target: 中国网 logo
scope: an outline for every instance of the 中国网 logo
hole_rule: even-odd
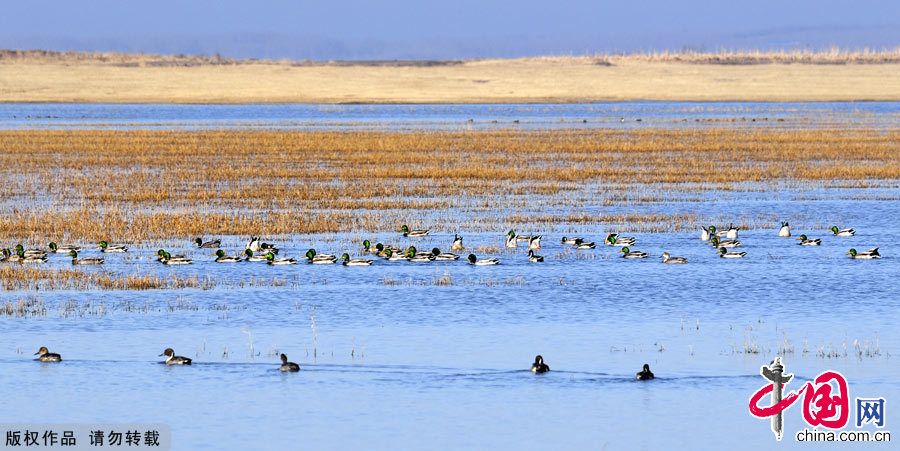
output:
[[[794,378],[793,374],[787,373],[780,357],[776,357],[770,364],[761,367],[760,375],[769,382],[755,392],[749,399],[749,411],[752,416],[763,419],[769,418],[771,422],[771,429],[777,441],[782,439],[784,428],[784,412],[802,397],[802,417],[809,427],[797,432],[796,437],[797,441],[890,441],[890,431],[880,430],[885,424],[885,398],[856,398],[855,430],[842,430],[850,423],[851,411],[848,382],[840,372],[830,370],[823,372],[812,380],[805,383],[796,390],[786,391],[786,387]],[[770,395],[770,402],[768,406],[759,406],[765,395]],[[860,430],[865,426],[871,426],[879,430]]]

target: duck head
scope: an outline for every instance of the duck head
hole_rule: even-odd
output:
[[[310,249],[306,252],[305,256],[306,256],[308,260],[312,260],[315,257],[316,253],[315,249]]]
[[[409,233],[409,228],[407,224],[403,224],[400,229],[404,234]]]
[[[224,257],[225,255],[225,254],[224,250],[220,249],[216,251],[215,255],[220,258]]]
[[[39,348],[38,352],[37,352],[33,355],[44,355],[48,353],[49,353],[49,351],[47,347],[42,346],[42,347]]]
[[[856,249],[855,248],[851,248],[848,252],[847,255],[850,255],[851,257],[855,257],[858,253]]]
[[[101,249],[106,249],[108,246],[108,242],[104,240],[105,241],[100,241],[98,244]]]
[[[287,364],[288,360],[288,358],[285,353],[281,353],[280,356],[280,357],[282,364]]]
[[[469,262],[474,264],[477,260],[477,258],[475,254],[469,254],[467,258],[467,259]]]
[[[174,356],[174,350],[171,348],[166,348],[163,353],[158,356],[163,356],[170,357]]]
[[[534,364],[539,366],[544,364],[543,357],[540,355],[536,355],[535,359]]]
[[[369,240],[364,240],[362,243],[364,250],[368,250],[370,248],[370,244],[371,244]]]
[[[76,259],[78,255],[77,251],[73,250],[71,250],[68,255],[74,259]]]
[[[832,226],[830,230],[836,235],[838,234],[839,230],[839,228],[835,225],[836,226]]]
[[[441,254],[441,252],[439,248],[436,247],[432,249],[431,253],[433,256],[437,256]]]
[[[415,257],[417,250],[414,246],[410,246],[407,250],[407,255],[410,259],[411,258]]]
[[[48,246],[49,248],[50,249],[55,252],[57,250],[58,246],[55,242],[50,242]]]
[[[341,260],[346,263],[350,261],[350,257],[348,253],[343,253],[341,256]],[[283,353],[282,355],[284,355]]]
[[[630,252],[630,248],[626,246],[619,251],[622,252],[624,254],[628,254]]]
[[[643,366],[643,372],[650,372],[650,368],[648,363],[647,365],[646,362]]]

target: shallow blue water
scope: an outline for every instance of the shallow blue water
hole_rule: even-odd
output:
[[[30,298],[44,303],[46,314],[21,318],[0,316],[0,422],[71,423],[162,423],[171,425],[175,449],[485,449],[608,449],[612,450],[701,449],[768,449],[776,446],[768,422],[748,415],[748,397],[765,383],[758,369],[779,354],[796,377],[790,390],[828,369],[840,370],[849,380],[851,397],[886,397],[887,430],[894,430],[894,401],[900,400],[898,310],[900,303],[900,205],[896,183],[883,189],[837,189],[746,186],[748,191],[704,192],[701,199],[623,206],[584,205],[581,212],[692,213],[709,223],[747,222],[755,228],[741,232],[745,260],[721,260],[696,232],[634,233],[625,224],[609,227],[569,225],[520,233],[544,233],[543,264],[528,263],[524,249],[506,250],[502,231],[446,230],[437,219],[431,236],[410,241],[391,231],[275,237],[283,255],[300,258],[310,246],[322,252],[359,254],[361,239],[447,250],[455,232],[463,234],[467,248],[502,259],[498,267],[472,267],[461,261],[418,264],[377,260],[372,267],[301,265],[273,267],[260,263],[215,264],[211,253],[181,239],[132,247],[128,254],[107,254],[105,267],[79,270],[135,274],[195,276],[214,281],[210,289],[133,291],[3,291],[0,304]],[[578,251],[560,243],[561,236],[576,234],[599,242],[612,229],[637,237],[635,249],[650,253],[648,260],[623,260],[612,246]],[[785,414],[785,439],[778,447],[802,450],[814,445],[795,442],[792,435],[805,426],[798,403]],[[793,238],[777,238],[777,221],[790,220],[796,236],[802,233],[824,240],[821,247],[800,247]],[[165,267],[153,255],[160,246],[195,258],[193,266]],[[196,361],[192,367],[165,367],[157,356],[167,346]],[[38,364],[32,355],[42,344],[65,357],[61,364]],[[878,246],[885,258],[872,261],[849,260],[844,253]],[[302,366],[300,374],[277,372],[280,351]],[[527,370],[539,352],[553,370],[537,377]],[[147,113],[148,106],[96,106],[92,111]],[[632,379],[643,363],[649,363],[658,379],[641,383]],[[832,223],[858,230],[855,237],[832,237],[826,230]],[[223,237],[223,247],[233,254],[241,250],[247,237]],[[691,259],[688,265],[662,265],[662,251]],[[67,256],[53,255],[45,267],[72,268]],[[208,123],[231,118],[203,117],[211,107],[197,107],[196,120]],[[65,117],[69,107],[35,105]],[[159,114],[158,120],[190,121],[187,117]],[[833,449],[861,449],[866,445],[842,443]],[[82,256],[100,255],[88,242]],[[491,117],[496,106],[476,117],[479,122]],[[781,103],[774,110],[795,108]]]

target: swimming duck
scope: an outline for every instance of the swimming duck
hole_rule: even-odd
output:
[[[432,249],[431,254],[436,261],[454,261],[459,259],[459,256],[457,254],[446,252],[441,252],[439,248],[436,247]]]
[[[719,247],[718,251],[720,258],[741,258],[745,256],[747,252],[737,252],[729,251],[724,247]]]
[[[582,238],[574,237],[569,237],[563,236],[560,243],[564,244],[575,245],[579,240],[584,241]]]
[[[52,253],[68,254],[73,250],[77,252],[81,250],[80,246],[70,245],[65,245],[59,246],[54,242],[50,242],[48,246]]]
[[[245,249],[245,255],[247,256],[246,260],[249,262],[262,262],[267,261],[267,259],[265,255],[259,254],[255,254],[252,250],[248,248],[249,249]]]
[[[180,356],[175,355],[173,348],[166,348],[160,356],[166,356],[165,365],[192,365],[192,359],[186,357]]]
[[[220,249],[215,252],[216,257],[215,262],[220,263],[234,263],[242,261],[241,257],[237,256],[230,256],[226,255],[224,250]],[[251,253],[252,255],[252,250]]]
[[[334,264],[337,260],[336,256],[329,254],[317,254],[316,249],[309,249],[305,255],[308,259],[308,263],[313,264]]]
[[[593,241],[589,242],[585,242],[583,239],[579,238],[575,241],[574,245],[576,249],[593,249],[595,248],[595,244]]]
[[[537,355],[534,362],[531,367],[531,372],[538,374],[545,373],[550,371],[550,367],[544,363],[542,355]]]
[[[720,230],[715,226],[711,226],[710,225],[709,230],[711,236],[726,237],[728,233],[728,230]]]
[[[28,249],[26,250],[22,244],[17,244],[15,247],[15,253],[17,254],[21,253],[26,257],[34,257],[47,258],[47,252],[43,250],[37,249]]]
[[[808,237],[804,234],[802,234],[796,239],[800,242],[797,244],[804,246],[817,246],[821,245],[821,239],[808,239]]]
[[[401,252],[394,252],[394,249],[388,248],[384,251],[385,257],[388,261],[400,261],[409,259],[408,255],[404,254]]]
[[[168,258],[175,258],[180,259],[187,258],[183,255],[176,255],[174,256],[170,255],[167,251],[163,249],[159,249],[157,252],[157,260],[161,262],[163,262]]]
[[[117,244],[110,244],[106,241],[100,241],[98,244],[101,252],[108,253],[124,253],[128,251],[128,249],[125,245]]]
[[[434,260],[434,256],[432,254],[428,253],[419,254],[414,246],[410,246],[407,250],[407,257],[410,262],[420,262],[418,263],[426,262],[430,262]]]
[[[545,261],[543,256],[536,255],[533,250],[529,250],[528,253],[528,257],[529,261],[533,263],[541,262]]]
[[[835,236],[854,236],[855,234],[855,230],[851,228],[841,229],[840,229],[836,226],[832,226],[830,230],[832,231]]]
[[[532,236],[529,241],[529,249],[535,250],[541,248],[541,240],[542,236],[540,235],[535,235],[537,236]]]
[[[221,240],[219,239],[204,242],[201,237],[197,237],[194,241],[198,248],[219,248],[221,244]]]
[[[367,239],[362,242],[363,248],[363,252],[366,253],[377,254],[379,251],[378,245],[372,245],[370,241]]]
[[[480,266],[497,265],[501,262],[498,258],[493,258],[479,259],[473,254],[469,254],[467,259],[470,265]]]
[[[703,241],[709,241],[709,240],[711,236],[709,229],[705,227],[701,226],[702,232],[701,230],[700,239]]]
[[[411,238],[428,236],[430,230],[416,229],[411,230],[405,223],[401,228],[404,237],[409,237]]]
[[[643,367],[642,371],[636,373],[636,379],[639,380],[651,380],[655,378],[654,374],[650,371],[649,364],[644,364]]]
[[[713,236],[710,241],[713,247],[719,248],[720,247],[731,248],[743,246],[741,242],[737,240],[727,240],[721,241],[718,236]]]
[[[347,266],[368,266],[372,265],[373,261],[366,259],[351,259],[348,253],[343,253],[341,257],[342,265]]]
[[[623,253],[623,258],[630,259],[640,259],[645,258],[649,255],[645,252],[639,251],[631,251],[629,247],[625,246],[619,251]]]
[[[10,261],[16,261],[20,263],[44,263],[48,261],[46,255],[42,255],[44,256],[34,254],[30,255],[26,255],[24,251],[19,250],[16,256],[16,259],[10,259]]]
[[[88,257],[79,259],[77,251],[73,250],[69,252],[69,256],[72,257],[72,265],[100,265],[104,263],[104,259],[99,257]]]
[[[663,263],[668,264],[681,264],[688,263],[688,259],[683,257],[673,257],[667,252],[662,252],[662,259]]]
[[[292,265],[298,263],[294,258],[286,257],[280,258],[276,258],[274,253],[270,252],[266,252],[267,265]],[[334,261],[329,262],[334,264]]]
[[[462,237],[457,234],[455,234],[454,239],[451,245],[451,250],[453,251],[457,251],[464,250],[463,240]]]
[[[172,256],[169,252],[162,250],[163,254],[160,256],[160,260],[163,264],[170,265],[183,265],[192,264],[192,260],[182,255]]]
[[[36,359],[41,362],[59,362],[62,360],[60,354],[54,353],[50,353],[47,347],[41,346],[39,351],[34,354],[40,356]]]
[[[296,372],[300,371],[299,365],[293,362],[289,362],[286,354],[282,353],[280,357],[282,363],[279,369],[282,372]]]
[[[620,236],[615,233],[609,233],[604,242],[608,246],[629,246],[635,244],[636,240],[634,237],[626,237]]]
[[[506,247],[509,248],[516,248],[517,246],[517,242],[516,235],[514,230],[510,230],[507,234],[506,243]]]
[[[791,236],[791,232],[790,227],[788,222],[781,221],[781,227],[778,234],[779,237],[789,237]]]
[[[877,259],[882,257],[878,251],[878,248],[874,248],[864,252],[857,252],[855,248],[851,248],[847,254],[853,259]]]
[[[535,237],[532,235],[524,235],[518,234],[517,233],[516,238],[517,241],[529,242]]]

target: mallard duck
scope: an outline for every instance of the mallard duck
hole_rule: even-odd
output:
[[[709,240],[711,236],[709,229],[705,227],[701,226],[701,230],[700,239],[703,241],[709,241]]]
[[[739,229],[732,224],[734,223],[730,224],[729,223],[729,227],[725,232],[725,237],[731,240],[737,240],[738,236],[738,231]]]
[[[316,249],[309,249],[305,255],[308,259],[308,263],[313,264],[334,264],[337,260],[336,256],[329,254],[317,254]]]
[[[366,239],[362,242],[363,250],[364,253],[377,254],[379,251],[378,245],[380,245],[380,243],[377,245],[372,245],[370,241]]]
[[[467,259],[470,265],[480,266],[497,265],[501,262],[498,258],[493,258],[479,259],[473,254],[469,254]]]
[[[173,256],[169,253],[163,250],[164,254],[160,257],[162,257],[162,263],[168,265],[183,265],[192,264],[192,260],[182,255]]]
[[[540,355],[536,355],[534,362],[531,367],[530,371],[536,374],[546,373],[546,372],[550,371],[550,367],[544,363],[543,357]]]
[[[535,250],[541,248],[541,240],[542,236],[540,235],[535,235],[537,236],[532,236],[529,241],[529,249]]]
[[[104,263],[104,259],[99,257],[88,257],[79,259],[77,251],[73,250],[69,252],[69,256],[72,257],[72,265],[100,265]]]
[[[124,253],[128,251],[128,249],[125,245],[119,244],[110,244],[106,241],[100,241],[98,244],[101,252],[108,253]]]
[[[782,221],[781,223],[781,227],[778,234],[779,237],[790,237],[791,233],[790,226],[788,222]]]
[[[373,260],[363,259],[351,259],[348,253],[343,253],[341,256],[342,265],[347,266],[369,266],[373,264]]]
[[[796,239],[800,242],[797,244],[804,246],[817,246],[821,245],[821,239],[808,239],[808,237],[804,234],[802,234]]]
[[[662,252],[662,259],[663,263],[668,264],[681,264],[688,263],[688,259],[683,257],[673,257],[667,252]]]
[[[579,240],[584,241],[582,238],[574,237],[569,237],[563,236],[560,243],[564,244],[575,245]]]
[[[401,261],[409,259],[408,255],[404,254],[401,252],[394,252],[393,248],[389,248],[384,251],[385,257],[388,261]]]
[[[645,252],[639,251],[631,251],[629,247],[625,246],[619,251],[623,254],[623,258],[630,259],[640,259],[645,258],[649,255]]]
[[[293,258],[288,257],[276,258],[273,252],[266,253],[267,265],[292,265],[298,262]],[[334,264],[334,261],[329,262]]]
[[[882,258],[877,248],[873,248],[867,251],[863,252],[857,252],[855,248],[851,248],[847,254],[853,259],[875,259]]]
[[[13,253],[10,249],[6,248],[2,250],[2,257],[0,257],[0,261],[5,262],[15,263],[19,262],[20,257],[17,253]]]
[[[410,262],[420,262],[418,263],[427,262],[432,262],[435,258],[432,254],[428,253],[419,254],[414,246],[410,246],[407,250],[407,257]]]
[[[517,242],[516,235],[514,230],[510,230],[507,234],[506,243],[506,247],[509,248],[516,248],[517,246]]]
[[[457,234],[455,234],[454,239],[451,245],[451,250],[454,251],[460,251],[465,249],[463,243],[463,238]]]
[[[157,252],[157,260],[161,262],[163,262],[167,259],[173,258],[178,259],[182,259],[187,258],[183,255],[177,255],[173,256],[163,249],[159,249]]]
[[[436,247],[432,249],[431,254],[436,261],[454,261],[459,259],[459,256],[457,254],[446,252],[441,252],[439,248]]]
[[[718,236],[713,236],[710,242],[713,247],[718,248],[720,247],[731,248],[743,246],[741,242],[737,240],[726,240],[722,241]]]
[[[585,242],[583,239],[579,238],[575,241],[574,245],[576,249],[594,249],[596,246],[594,242],[593,241],[589,242]]]
[[[746,254],[746,252],[739,252],[729,251],[724,247],[719,247],[718,251],[720,258],[743,258]]]
[[[401,228],[404,237],[411,237],[411,238],[428,236],[430,230],[419,229],[415,229],[411,230],[405,223]]]
[[[642,371],[636,373],[636,380],[650,380],[654,379],[654,375],[650,369],[649,364],[644,364]]]
[[[221,244],[221,240],[217,239],[205,242],[203,241],[201,237],[197,237],[194,241],[198,248],[219,248]]]
[[[517,234],[516,236],[516,240],[519,241],[525,242],[529,242],[535,237],[532,235],[527,235]]]
[[[541,262],[545,261],[543,256],[536,255],[533,250],[529,250],[528,253],[528,257],[529,261],[533,263]]]
[[[257,253],[260,249],[260,244],[261,244],[259,236],[251,236],[250,241],[246,244],[246,249],[250,250],[255,253]]]
[[[620,236],[615,233],[609,233],[604,242],[608,246],[629,246],[635,244],[636,240],[634,237],[626,237]]]
[[[246,261],[251,262],[263,262],[267,261],[266,255],[260,254],[255,254],[252,250],[248,248],[249,249],[245,249]]]
[[[216,257],[215,262],[220,263],[234,263],[241,262],[242,258],[238,256],[230,256],[226,255],[225,250],[220,249],[215,252]],[[251,253],[252,255],[252,250]]]
[[[15,247],[15,253],[17,254],[22,253],[26,257],[34,257],[47,258],[47,252],[43,250],[37,249],[28,249],[26,250],[22,244],[17,244]]]
[[[715,226],[710,226],[709,228],[709,232],[711,236],[726,237],[728,233],[728,230],[720,230]]]
[[[855,230],[851,228],[841,229],[840,229],[836,226],[832,226],[830,230],[832,231],[835,236],[854,236],[855,234]]]
[[[300,372],[300,366],[293,362],[289,362],[286,354],[282,353],[280,357],[282,363],[280,367],[279,366],[279,371],[284,372]]]
[[[46,254],[42,255],[26,255],[25,251],[20,249],[17,253],[15,259],[10,258],[9,261],[13,262],[24,263],[44,263],[48,260]]]
[[[166,348],[160,356],[166,356],[165,365],[192,365],[192,359],[185,357],[181,356],[177,356],[172,348]]]
[[[37,360],[41,362],[59,362],[62,360],[60,354],[54,353],[50,353],[47,347],[39,347],[39,351],[34,354],[38,356]]]
[[[60,246],[54,242],[50,242],[48,246],[51,252],[55,253],[64,254],[69,254],[72,250],[77,252],[81,250],[80,246],[72,245],[64,245]]]

